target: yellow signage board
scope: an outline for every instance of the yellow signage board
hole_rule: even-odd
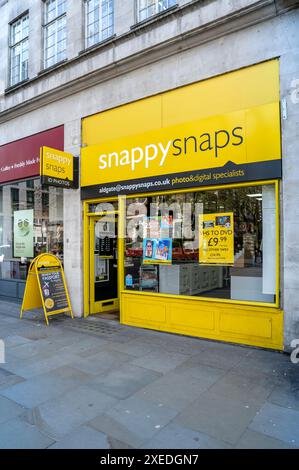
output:
[[[73,315],[71,306],[63,269],[60,259],[51,254],[41,254],[32,261],[29,268],[22,305],[20,317],[21,319],[24,311],[39,308],[43,308],[45,317],[46,324],[49,325],[48,318],[50,316],[69,312],[73,319]]]
[[[75,188],[74,156],[72,154],[55,149],[44,146],[40,150],[40,173],[42,181],[42,184],[66,188]]]
[[[279,75],[278,60],[271,61],[187,86],[92,116],[83,120],[83,147],[81,153],[81,182],[83,198],[158,191],[183,187],[218,184],[279,177],[281,173],[279,89]]]
[[[233,212],[227,212],[225,213],[203,214],[199,216],[199,264],[205,264],[230,265],[234,264],[234,223]]]

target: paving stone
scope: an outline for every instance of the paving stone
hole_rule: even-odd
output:
[[[188,356],[183,354],[167,352],[167,351],[156,350],[142,357],[133,360],[132,364],[154,370],[158,372],[164,373],[168,372],[184,362],[188,359]]]
[[[248,429],[244,433],[236,446],[237,449],[295,449],[296,447],[288,444],[280,440],[273,438],[261,433],[253,431]]]
[[[32,342],[32,340],[20,335],[11,335],[7,337],[5,341],[5,346],[8,348],[13,348],[17,346]]]
[[[10,420],[15,417],[23,413],[24,413],[24,408],[6,397],[0,396],[0,423],[4,423],[6,421]],[[0,448],[1,446],[1,440],[0,442]]]
[[[166,426],[151,439],[149,441],[145,442],[143,447],[146,449],[227,449],[231,447],[230,445],[222,441],[217,440],[207,435],[178,425],[174,423],[171,423]]]
[[[263,379],[265,376],[270,377],[278,383],[289,381],[292,376],[297,374],[298,368],[287,359],[287,356],[277,354],[273,351],[273,357],[267,355],[260,359],[254,356],[250,356],[241,359],[239,363],[232,367],[232,371],[238,374],[257,379]]]
[[[94,377],[93,376],[73,367],[66,365],[52,370],[48,372],[48,376],[54,378],[52,379],[58,378],[69,381],[73,386],[79,386],[85,383],[92,381]]]
[[[148,369],[143,368],[128,364],[124,364],[119,368],[111,371],[97,378],[91,385],[94,388],[107,394],[115,397],[121,399],[127,398],[150,383],[161,377],[161,374]]]
[[[259,403],[262,405],[264,401],[268,398],[275,385],[273,381],[269,380],[266,380],[262,383],[251,378],[235,374],[230,371],[230,372],[218,380],[215,384],[211,386],[210,391],[216,395],[221,395],[223,398],[228,397],[235,400],[235,401],[249,406],[252,402],[255,406]]]
[[[252,422],[249,427],[251,430],[262,433],[275,438],[292,445],[299,447],[299,411],[282,407],[271,403],[265,403],[261,408],[259,413]]]
[[[272,403],[286,408],[298,410],[299,412],[299,382],[292,384],[286,384],[276,385],[270,396],[268,397],[268,401]]]
[[[204,350],[198,354],[191,357],[188,363],[198,365],[204,365],[217,368],[226,370],[230,369],[241,361],[242,357],[246,356],[246,351],[241,349],[237,350],[229,348],[226,350],[221,348],[221,349],[215,348],[217,349],[210,349]]]
[[[74,390],[70,391],[59,397],[49,401],[39,406],[39,414],[36,423],[40,429],[44,431],[53,438],[57,440],[70,433],[83,424],[91,420],[105,410],[108,410],[118,401],[114,398],[106,395],[87,386],[83,385]]]
[[[122,442],[130,448],[137,448],[142,445],[144,440],[141,435],[138,435],[137,432],[129,430],[126,424],[122,424],[121,422],[106,414],[103,414],[98,416],[89,422],[88,425],[97,430],[109,436],[109,441],[113,443],[113,440],[118,442]],[[122,446],[118,448],[123,448]]]
[[[119,352],[123,352],[132,356],[137,357],[141,357],[147,354],[155,349],[156,347],[155,345],[147,343],[139,339],[133,339],[128,342],[124,343],[120,343],[114,341],[109,343],[108,349],[111,349]]]
[[[178,411],[182,411],[183,409],[197,398],[213,384],[216,379],[212,377],[214,376],[197,378],[183,374],[176,373],[176,370],[167,374],[142,389],[137,395],[138,396],[144,399],[150,400],[162,405],[168,406]]]
[[[10,373],[9,374],[9,375],[4,376],[0,374],[0,391],[11,386],[24,381],[27,380],[17,375]]]
[[[95,337],[90,337],[88,336],[81,340],[66,346],[62,347],[61,352],[71,354],[75,356],[83,357],[87,357],[95,355],[99,353],[109,345],[108,341],[101,338]]]
[[[88,336],[84,334],[62,328],[60,328],[57,326],[53,327],[49,326],[48,329],[48,336],[60,347],[65,347],[73,344],[80,343],[85,340],[90,336]]]
[[[200,432],[205,433],[215,438],[234,445],[240,438],[254,417],[259,409],[260,404],[251,403],[247,405],[230,397],[225,397],[216,394],[208,390],[200,395],[200,397],[182,411],[175,420],[176,423]]]
[[[50,354],[49,357],[39,359],[35,358],[31,358],[24,361],[16,358],[16,359],[9,362],[4,366],[6,369],[11,371],[26,378],[31,378],[48,372],[61,366],[69,364],[75,360],[75,358],[73,355],[66,353],[59,353],[55,354]]]
[[[192,377],[204,380],[204,381],[208,381],[211,385],[228,373],[227,370],[219,368],[209,366],[198,363],[195,364],[192,359],[186,361],[181,365],[176,368],[172,371],[183,376],[185,381],[186,378],[188,381],[188,377]]]
[[[78,429],[72,433],[66,436],[61,440],[57,442],[50,446],[50,449],[110,449],[109,441],[106,435],[87,426],[83,426]]]
[[[45,375],[40,375],[6,388],[0,392],[2,396],[4,396],[27,408],[30,408],[47,401],[52,398],[56,397],[69,390],[73,387],[73,382],[67,379],[60,377],[52,377],[49,375],[43,374]]]
[[[79,358],[72,362],[70,365],[83,371],[92,374],[97,375],[105,373],[109,371],[114,367],[118,368],[122,364],[130,361],[135,358],[127,354],[115,351],[109,350],[103,350],[103,351],[93,356],[86,358]]]
[[[90,423],[95,428],[124,442],[137,447],[141,446],[143,442],[149,439],[167,424],[177,415],[177,411],[171,408],[141,398],[134,394],[132,397],[121,401],[115,406],[105,413],[107,420],[101,423],[102,417],[99,417]]]
[[[54,441],[39,431],[36,427],[29,424],[18,418],[6,422],[0,426],[0,449],[43,449],[49,447]]]
[[[230,350],[235,352],[243,357],[244,356],[249,355],[252,349],[250,346],[245,346],[234,343],[229,343],[222,341],[203,339],[202,341],[204,350],[216,350],[220,351],[222,350],[226,351]]]
[[[38,341],[28,341],[27,343],[16,346],[11,349],[12,354],[16,357],[22,359],[26,359],[36,357],[39,359],[48,357],[51,353],[56,353],[58,349],[56,344],[52,341],[48,339],[42,339]]]
[[[0,367],[0,422],[0,448],[4,425],[7,432],[5,444],[19,447],[88,448],[123,449],[140,447],[147,448],[193,448],[193,438],[198,448],[292,448],[299,444],[292,442],[294,434],[298,435],[299,391],[298,366],[291,363],[290,356],[271,351],[124,326],[96,317],[83,321],[101,324],[114,332],[104,335],[70,328],[72,320],[54,321],[47,328],[40,312],[30,312],[22,322],[18,319],[20,305],[0,302],[0,336],[6,339],[6,363]]]

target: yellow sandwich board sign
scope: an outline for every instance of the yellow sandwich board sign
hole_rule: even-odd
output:
[[[234,221],[233,212],[228,212],[224,213],[203,214],[199,216],[199,264],[209,264],[230,265],[234,264]]]
[[[63,269],[61,262],[57,257],[51,254],[41,254],[34,259],[31,263],[29,269],[21,311],[20,318],[22,318],[24,311],[43,307],[46,324],[49,325],[48,317],[57,314],[69,312],[73,319],[73,314],[71,306]]]
[[[66,188],[77,188],[78,186],[77,176],[78,170],[78,161],[72,154],[62,151],[44,146],[40,148],[40,172],[42,184]]]

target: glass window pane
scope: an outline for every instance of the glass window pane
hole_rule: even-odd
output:
[[[87,2],[86,7],[86,46],[88,47],[97,43],[107,38],[113,34],[113,1],[103,0],[99,0],[97,1],[91,1]]]
[[[0,267],[0,279],[12,279],[25,280],[30,262],[30,258],[21,258],[14,253],[14,240],[15,234],[14,222],[15,218],[21,216],[17,211],[33,210],[32,244],[33,248],[33,255],[36,256],[43,252],[49,252],[59,256],[63,260],[63,190],[59,188],[55,188],[51,187],[47,188],[42,187],[39,180],[28,180],[30,181],[19,183],[17,182],[10,185],[6,185],[0,188],[0,256],[1,260]]]
[[[138,7],[138,15],[139,21],[145,20],[146,19],[160,12],[164,11],[173,6],[177,4],[177,0],[139,0]]]
[[[126,268],[125,275],[127,289],[179,295],[271,303],[275,303],[276,291],[276,218],[275,185],[263,185],[184,193],[173,195],[160,195],[147,198],[127,200],[127,233],[125,245]]]
[[[60,61],[64,60],[66,57],[66,16],[63,16],[53,21],[49,25],[45,27],[45,67],[49,67]],[[60,3],[61,8],[64,8],[65,4]]]

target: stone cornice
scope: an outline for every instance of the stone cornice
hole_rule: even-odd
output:
[[[0,113],[0,124],[7,121],[64,98],[88,88],[132,71],[207,42],[275,17],[284,12],[283,6],[277,5],[286,3],[288,9],[298,6],[299,2],[291,1],[260,0],[252,5],[210,22],[176,36],[170,39],[133,54],[69,81],[20,103]],[[139,26],[119,37],[113,37],[110,41],[83,53],[45,73],[41,74],[27,82],[19,88],[10,91],[10,93],[22,93],[23,89],[31,86],[38,81],[43,80],[48,74],[52,74],[63,68],[65,70],[85,60],[91,55],[97,54],[105,48],[117,47],[120,43],[129,39],[131,35],[142,34],[152,27],[157,20],[153,20]],[[202,2],[197,0],[170,11],[158,19],[157,26],[162,21],[169,21],[172,17],[182,15],[183,11],[199,9]]]

